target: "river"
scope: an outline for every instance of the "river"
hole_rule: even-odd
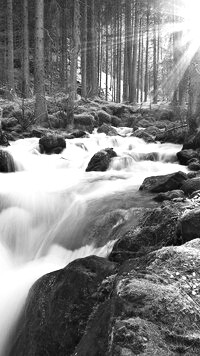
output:
[[[93,133],[87,138],[68,140],[66,149],[59,155],[41,155],[39,149],[38,138],[33,138],[16,141],[6,148],[13,156],[17,171],[14,173],[0,174],[0,317],[0,356],[6,355],[5,347],[12,329],[24,304],[29,289],[35,280],[46,273],[64,267],[74,259],[92,254],[106,256],[112,248],[113,241],[108,241],[103,245],[95,241],[89,243],[85,236],[92,228],[96,218],[100,212],[111,210],[122,203],[137,207],[151,205],[151,199],[139,193],[138,188],[145,177],[153,175],[166,174],[181,170],[187,170],[176,162],[176,152],[180,150],[181,146],[170,144],[151,143],[147,144],[141,139],[130,137],[130,130],[126,128],[120,128],[119,133],[124,136],[109,137],[104,134]],[[107,172],[85,172],[88,163],[93,154],[106,147],[113,147],[119,157],[114,158]],[[145,154],[154,152],[155,161],[144,160]]]

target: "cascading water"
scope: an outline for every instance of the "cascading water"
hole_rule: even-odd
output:
[[[135,200],[131,203],[136,206],[143,206],[146,202],[143,197],[138,196],[137,190],[145,177],[153,175],[165,174],[185,169],[175,162],[176,153],[182,147],[171,144],[146,144],[143,140],[129,136],[130,131],[126,128],[118,130],[120,135],[126,136],[109,137],[104,134],[93,133],[87,138],[68,140],[66,149],[59,155],[40,155],[39,150],[38,139],[34,138],[15,141],[10,147],[6,148],[13,156],[17,169],[17,173],[0,174],[0,285],[0,356],[6,355],[5,347],[12,329],[19,315],[29,289],[36,279],[46,273],[63,267],[76,258],[84,257],[91,254],[106,256],[112,248],[113,242],[109,242],[104,246],[97,247],[99,243],[87,244],[84,234],[91,229],[93,224],[101,209],[112,209],[117,199],[126,199],[128,193],[134,194]],[[119,157],[114,158],[107,172],[85,172],[89,160],[96,152],[107,147],[113,147]]]

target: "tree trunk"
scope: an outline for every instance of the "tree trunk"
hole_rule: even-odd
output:
[[[35,87],[36,102],[35,103],[35,116],[36,120],[40,123],[46,122],[47,118],[47,111],[45,95],[45,90],[44,79],[45,81],[44,72],[44,0],[36,0],[35,3],[35,67],[34,71]]]
[[[13,4],[12,0],[7,0],[7,73],[8,89],[12,91],[15,91],[14,78],[14,55],[13,36]]]
[[[79,4],[79,0],[74,0],[74,6],[73,13],[74,11],[73,18],[72,32],[71,47],[71,55],[70,76],[70,87],[69,96],[72,101],[76,100],[77,96],[77,62],[78,58],[79,40],[79,21],[80,13]]]
[[[130,102],[136,103],[137,99],[136,91],[137,87],[137,64],[138,46],[138,39],[139,21],[139,13],[138,15],[139,7],[139,1],[137,0],[135,0],[135,16],[134,31],[133,46],[133,50],[132,69],[132,82],[130,96]]]
[[[125,10],[126,12],[125,16],[127,17],[127,39],[126,37],[127,45],[127,65],[128,69],[127,72],[129,82],[128,91],[129,99],[130,103],[131,101],[132,76],[132,31],[133,33],[132,28],[131,17],[132,13],[131,0],[127,0],[126,2],[126,6]]]
[[[30,92],[29,69],[29,38],[28,19],[28,0],[23,0],[23,66],[22,93],[23,97],[26,98],[30,96]]]
[[[147,102],[148,96],[148,91],[149,85],[148,87],[149,79],[149,67],[148,69],[149,63],[149,32],[150,14],[149,1],[147,0],[147,18],[146,23],[147,21],[146,28],[146,50],[145,67],[145,76],[144,93],[144,101]]]
[[[155,0],[154,1],[154,16],[153,33],[153,103],[156,104],[157,102],[157,93],[158,89],[157,76],[157,35],[156,37],[157,33],[156,29],[157,25],[156,12]]]
[[[108,24],[106,20],[106,31],[105,38],[106,36],[105,41],[105,50],[106,54],[105,63],[105,70],[106,80],[105,87],[106,85],[105,90],[105,99],[108,100],[108,54],[109,48],[108,31]]]
[[[191,133],[195,131],[196,129],[200,127],[200,50],[198,50],[198,51],[195,55],[190,65],[189,72],[189,94],[188,115],[188,121],[189,129]]]
[[[67,4],[65,0],[64,3],[62,5],[61,24],[61,49],[60,68],[60,84],[62,89],[66,92],[67,92],[68,85],[67,82],[67,47],[67,25],[66,14],[67,8],[66,10]]]
[[[86,98],[87,96],[87,83],[86,79],[87,63],[87,51],[86,53],[87,47],[87,0],[83,0],[81,3],[81,33],[80,31],[81,37],[81,81],[82,87],[81,91],[82,97]]]
[[[128,45],[127,47],[128,39],[128,26],[127,19],[126,8],[125,6],[124,23],[125,38],[124,45],[124,53],[123,70],[123,101],[125,101],[125,103],[128,99],[128,58],[127,51]]]
[[[87,28],[87,94],[89,97],[93,97],[98,94],[97,93],[97,74],[96,55],[96,34],[95,13],[95,5],[94,0],[88,0]]]

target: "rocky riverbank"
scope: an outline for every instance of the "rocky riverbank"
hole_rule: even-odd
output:
[[[58,356],[88,356],[177,355],[196,356],[200,354],[200,217],[200,176],[198,167],[200,160],[198,138],[198,134],[186,140],[186,132],[181,128],[176,129],[173,122],[173,113],[169,110],[143,110],[125,105],[97,102],[84,102],[77,107],[75,115],[75,123],[73,131],[67,129],[65,113],[60,109],[55,112],[55,106],[49,104],[49,121],[47,127],[36,127],[32,124],[26,128],[17,120],[16,108],[3,111],[2,127],[4,141],[26,137],[38,137],[40,152],[46,154],[59,154],[65,148],[66,140],[85,136],[95,128],[107,135],[116,136],[118,126],[126,126],[132,129],[132,135],[151,143],[157,140],[168,141],[170,136],[172,142],[184,143],[183,150],[176,155],[182,165],[189,165],[189,173],[178,172],[160,176],[146,177],[137,194],[144,194],[153,203],[144,208],[133,206],[131,194],[127,191],[127,204],[109,207],[109,212],[99,210],[99,217],[95,222],[94,232],[82,229],[84,245],[96,241],[96,247],[105,245],[110,241],[115,241],[112,251],[107,258],[92,256],[72,262],[63,269],[44,275],[31,288],[21,317],[12,337],[13,342],[7,354],[11,356],[37,356],[41,355]],[[115,151],[106,147],[93,156],[85,171],[104,171],[108,169],[111,159],[116,156]],[[5,172],[14,172],[12,156],[4,156],[2,149],[0,171]],[[155,152],[147,155],[146,160],[155,160]],[[59,121],[58,128],[55,123]]]
[[[142,108],[138,106],[134,106],[109,102],[98,99],[92,101],[88,100],[80,100],[75,104],[74,111],[74,124],[72,129],[69,121],[67,108],[68,102],[65,96],[60,95],[56,98],[47,98],[48,119],[42,126],[38,126],[34,116],[34,104],[33,100],[26,100],[23,104],[19,99],[14,102],[4,100],[0,100],[1,116],[1,126],[4,134],[0,139],[0,144],[5,145],[5,138],[10,141],[29,137],[41,137],[47,133],[56,133],[70,139],[76,136],[76,132],[85,131],[91,133],[96,127],[101,132],[111,135],[116,135],[116,128],[122,126],[132,128],[132,135],[143,139],[147,142],[153,142],[157,140],[164,142],[183,143],[187,132],[184,123],[184,118],[176,119],[172,109],[169,104],[156,105]]]
[[[140,189],[147,189],[147,194],[152,194],[152,199],[156,198],[157,194],[167,194],[167,198],[161,204],[151,208],[137,210],[137,217],[131,225],[130,219],[128,227],[124,232],[118,230],[118,238],[108,259],[99,258],[95,256],[76,260],[62,270],[54,272],[44,276],[34,284],[29,293],[24,311],[20,320],[18,330],[10,356],[15,355],[24,356],[46,354],[54,356],[69,355],[91,356],[104,355],[122,356],[131,355],[200,355],[200,274],[199,270],[200,264],[200,196],[198,192],[191,194],[184,190],[185,185],[190,183],[189,175],[180,172],[166,176],[147,178]],[[169,187],[170,191],[165,192],[164,186]],[[124,221],[120,228],[124,225],[128,222]]]

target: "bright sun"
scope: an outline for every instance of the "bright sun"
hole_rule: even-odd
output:
[[[182,16],[184,21],[184,29],[188,36],[188,40],[191,42],[195,42],[199,47],[200,45],[200,0],[184,0],[183,8],[183,12]]]

